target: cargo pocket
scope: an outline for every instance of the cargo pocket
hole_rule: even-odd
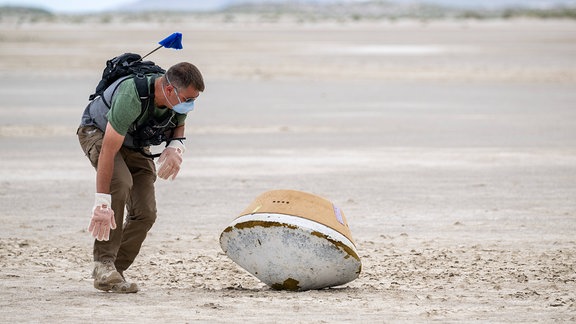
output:
[[[80,144],[85,154],[88,158],[95,169],[98,163],[98,159],[100,154],[104,134],[101,130],[94,126],[85,126],[79,128],[77,132]]]

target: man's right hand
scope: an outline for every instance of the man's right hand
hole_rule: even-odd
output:
[[[114,214],[114,212],[111,207],[111,195],[107,194],[96,193],[95,198],[95,204],[92,213],[91,221],[88,230],[92,235],[95,238],[99,241],[107,241],[109,238],[110,230],[116,228],[116,224]]]

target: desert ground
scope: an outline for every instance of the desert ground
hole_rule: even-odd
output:
[[[324,22],[306,23],[242,21],[231,22],[179,19],[153,23],[133,22],[0,22],[0,323],[178,323],[201,322],[304,323],[482,322],[576,322],[576,22],[555,20]],[[203,71],[207,87],[187,121],[187,148],[182,169],[175,181],[157,180],[158,219],[135,263],[125,274],[141,286],[138,294],[122,295],[96,291],[92,286],[92,239],[87,231],[95,187],[95,173],[79,147],[75,133],[82,113],[108,59],[124,52],[149,53],[159,41],[176,30],[183,33],[184,50],[161,49],[148,58],[165,67],[181,61],[191,61]],[[258,194],[275,189],[301,190],[327,198],[344,210],[364,267],[358,279],[343,286],[304,292],[274,291],[231,261],[219,248],[219,234]]]

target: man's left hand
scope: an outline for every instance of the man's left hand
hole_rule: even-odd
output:
[[[181,141],[177,140],[173,140],[163,151],[161,155],[158,160],[158,171],[157,173],[160,178],[167,180],[167,179],[174,180],[180,170],[180,166],[182,162],[182,155],[185,151],[185,146]]]

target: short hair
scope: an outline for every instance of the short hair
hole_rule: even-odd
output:
[[[175,87],[180,88],[186,88],[192,85],[197,91],[204,92],[205,87],[202,74],[196,66],[190,63],[186,62],[181,62],[170,67],[166,73],[166,75],[170,81]]]

